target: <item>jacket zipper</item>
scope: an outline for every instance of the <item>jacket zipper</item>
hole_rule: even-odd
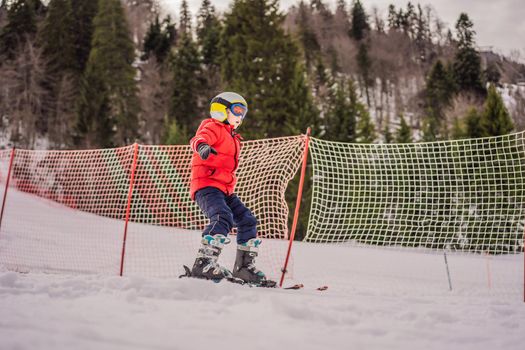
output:
[[[237,153],[237,143],[236,136],[233,131],[232,129],[231,131],[231,135],[234,141],[235,148],[234,161],[235,162],[234,171],[236,170],[238,166]]]

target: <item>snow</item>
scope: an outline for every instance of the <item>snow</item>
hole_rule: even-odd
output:
[[[40,218],[42,228],[52,227],[54,245],[74,238],[68,220],[81,220],[86,213],[73,214],[70,209],[10,189],[5,215],[9,218],[24,210],[28,212],[45,211],[45,215],[28,216],[26,220],[8,220],[3,223],[0,237],[0,349],[243,349],[426,349],[523,349],[523,335],[525,331],[525,304],[523,300],[523,254],[508,256],[484,256],[447,253],[452,288],[450,292],[443,254],[413,249],[389,249],[367,248],[349,244],[341,245],[294,243],[293,279],[285,280],[285,286],[302,283],[306,286],[300,290],[253,288],[231,284],[177,278],[176,274],[155,277],[148,269],[140,270],[139,265],[155,259],[150,248],[135,251],[134,272],[119,278],[114,268],[88,271],[88,265],[75,265],[71,268],[65,264],[81,261],[66,254],[61,260],[51,261],[62,248],[56,247],[52,251],[45,237],[24,240],[32,246],[30,252],[42,258],[30,260],[24,273],[12,271],[14,262],[24,258],[12,254],[13,249],[25,249],[23,238],[31,233]],[[149,238],[171,247],[174,242],[162,236],[157,226]],[[105,218],[94,227],[82,222],[89,229],[114,225],[110,219]],[[276,242],[266,239],[261,248],[267,252],[275,248]],[[198,241],[198,232],[181,230],[176,236],[186,235]],[[75,251],[77,255],[98,255],[83,248]],[[224,257],[229,265],[234,248],[232,244]],[[179,262],[162,255],[167,267]],[[325,291],[316,291],[322,284],[330,287]],[[195,255],[192,248],[184,260]],[[74,243],[90,244],[86,239]],[[52,264],[62,264],[62,270]],[[33,227],[27,223],[34,219]],[[179,271],[173,265],[171,271]]]

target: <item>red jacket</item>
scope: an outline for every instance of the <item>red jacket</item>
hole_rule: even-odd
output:
[[[241,146],[240,142],[241,136],[233,131],[233,127],[229,124],[225,124],[214,119],[209,118],[202,121],[195,135],[190,142],[190,146],[194,152],[191,163],[191,174],[190,195],[193,200],[196,193],[199,189],[210,186],[218,188],[227,195],[231,195],[234,190],[236,182],[235,171],[238,167],[240,150]],[[211,153],[207,160],[202,160],[197,152],[198,146],[202,143],[206,143],[212,147],[218,152],[217,156]]]

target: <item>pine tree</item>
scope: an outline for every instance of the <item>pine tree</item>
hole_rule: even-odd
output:
[[[389,30],[395,30],[399,29],[400,25],[399,21],[398,20],[398,16],[394,5],[392,4],[390,4],[388,8],[388,17],[387,19]]]
[[[375,131],[375,127],[373,122],[368,111],[364,106],[360,106],[359,110],[359,114],[357,124],[357,134],[356,141],[360,143],[372,143],[376,140],[377,136]]]
[[[150,25],[144,39],[142,60],[147,60],[151,55],[155,56],[157,62],[161,64],[165,61],[176,38],[176,32],[175,25],[171,21],[171,17],[167,16],[161,23],[158,15],[156,15],[154,20]]]
[[[78,81],[81,74],[76,56],[73,26],[74,19],[70,0],[50,0],[47,15],[38,34],[38,41],[43,50],[44,57],[47,63],[46,68],[47,81],[46,86],[48,93],[45,113],[46,117],[42,122],[42,130],[47,131],[51,143],[56,147],[68,147],[69,140],[65,141],[69,132],[60,133],[56,130],[65,125],[71,126],[75,118],[75,102],[78,89]]]
[[[449,104],[455,90],[454,82],[450,74],[439,59],[432,68],[426,80],[425,97],[425,103],[427,111],[426,127],[429,128],[423,133],[430,137],[427,141],[431,141],[444,138],[447,133],[446,119],[444,114],[444,110]]]
[[[48,11],[41,30],[39,33],[39,40],[44,54],[49,61],[49,74],[55,74],[60,71],[65,71],[69,70],[78,72],[78,68],[76,59],[73,32],[73,23],[74,21],[71,4],[71,0],[50,0],[48,7]]]
[[[455,90],[454,82],[449,72],[439,59],[433,66],[426,80],[426,97],[428,105],[436,108],[441,109],[449,104]]]
[[[403,115],[401,115],[400,118],[400,126],[396,134],[396,142],[399,143],[411,143],[413,142],[411,129]]]
[[[351,10],[351,23],[350,36],[358,42],[358,51],[356,57],[357,64],[359,69],[359,75],[365,91],[367,105],[370,106],[370,101],[369,88],[373,86],[373,80],[371,72],[372,62],[368,52],[369,50],[369,44],[366,39],[368,31],[370,30],[366,13],[360,1],[361,0],[355,0]]]
[[[513,122],[506,108],[500,95],[497,91],[494,85],[490,85],[487,98],[485,102],[484,110],[482,114],[482,119],[481,123],[485,129],[488,136],[496,136],[505,135],[513,131],[514,127]]]
[[[351,12],[351,23],[350,36],[357,41],[361,41],[366,37],[367,33],[370,29],[367,16],[365,11],[360,1],[361,0],[355,0],[352,7]]]
[[[453,66],[456,83],[461,91],[469,91],[480,94],[484,94],[485,90],[482,84],[481,63],[481,58],[475,47],[475,42],[474,37],[476,33],[472,28],[473,24],[466,13],[461,13],[456,25],[456,29],[458,40],[458,50],[455,56]]]
[[[279,10],[279,3],[275,0],[237,0],[233,4],[230,12],[225,15],[224,26],[220,43],[221,73],[227,90],[238,92],[248,100],[249,111],[241,131],[245,139],[283,136],[305,131],[311,125],[315,134],[317,130],[318,113],[313,105],[311,93],[306,81],[305,68],[301,63],[300,52],[291,38],[283,29],[283,17]],[[297,193],[297,179],[289,184],[287,195],[289,206],[293,210]],[[303,194],[302,208],[307,208],[312,194],[306,185],[306,190]],[[300,219],[296,237],[300,238],[305,230],[307,218]],[[304,180],[310,184],[310,175]]]
[[[384,143],[388,144],[393,142],[394,140],[394,136],[391,131],[390,126],[388,123],[386,123],[383,130],[383,137]]]
[[[443,128],[444,126],[442,122],[442,118],[441,114],[437,112],[434,108],[430,107],[426,108],[426,113],[423,119],[422,124],[422,141],[429,142],[434,141],[441,140],[443,135]]]
[[[200,48],[203,64],[209,67],[212,66],[218,66],[218,57],[221,26],[220,21],[215,12],[215,7],[212,5],[210,0],[203,0],[197,17],[197,40]]]
[[[361,112],[364,110],[364,106],[360,103],[352,80],[348,80],[341,78],[332,85],[329,97],[327,114],[325,114],[326,122],[326,134],[324,135],[328,140],[343,142],[355,142],[356,136],[356,121]]]
[[[128,29],[122,6],[119,0],[99,0],[98,6],[99,10],[94,20],[94,31],[90,53],[81,87],[81,95],[78,113],[78,142],[90,147],[99,146],[105,147],[128,144],[135,141],[138,126],[137,117],[139,107],[136,95],[137,89],[135,78],[136,70],[132,65],[134,61],[134,47],[129,35]]]
[[[289,35],[285,33],[282,27],[283,17],[280,13],[278,1],[274,0],[239,0],[234,3],[230,13],[226,13],[223,34],[221,40],[221,63],[222,76],[228,90],[236,91],[245,96],[250,106],[248,117],[250,128],[242,133],[248,137],[266,137],[281,136],[286,131],[285,127],[289,121],[298,116],[304,119],[300,129],[306,129],[310,120],[314,120],[316,116],[300,115],[301,111],[310,111],[314,109],[305,105],[311,103],[311,99],[304,99],[308,89],[304,77],[304,68],[300,65],[299,52]]]
[[[414,5],[410,2],[408,2],[406,11],[404,14],[404,16],[402,24],[402,29],[404,33],[408,36],[413,39],[414,37],[414,33],[416,14]]]
[[[295,112],[288,117],[281,134],[288,135],[296,135],[304,133],[308,127],[312,128],[314,134],[317,134],[319,129],[319,122],[318,118],[319,112],[314,105],[310,87],[309,88],[305,73],[305,69],[301,64],[297,64],[295,68],[295,73],[293,79],[291,79],[290,94],[293,98],[289,102],[293,104],[289,108]]]
[[[180,39],[173,57],[171,61],[171,68],[173,76],[173,94],[171,98],[169,118],[170,123],[175,119],[180,126],[190,130],[194,130],[202,118],[201,111],[199,107],[199,100],[201,85],[199,80],[201,75],[199,55],[196,44],[190,36],[183,34]]]
[[[191,15],[187,1],[188,0],[183,0],[181,4],[180,16],[179,31],[181,36],[185,36],[183,35],[190,36],[191,34],[192,29],[191,22]]]
[[[453,123],[451,133],[450,133],[453,140],[461,139],[465,137],[466,132],[461,119],[457,117],[453,117]]]
[[[88,60],[91,49],[92,38],[93,34],[93,20],[98,11],[98,0],[71,0],[72,10],[74,18],[73,25],[73,29],[75,44],[75,52],[78,68],[80,72],[84,72],[86,64]]]
[[[15,53],[27,40],[33,38],[37,31],[36,7],[39,5],[35,4],[41,2],[37,0],[14,0],[8,7],[7,15],[8,23],[0,32],[0,59],[3,55],[3,59],[13,59]]]
[[[427,46],[431,46],[432,43],[431,38],[431,34],[430,25],[427,21],[425,17],[424,12],[420,4],[417,4],[417,14],[415,14],[414,33],[414,38],[415,44],[419,57],[423,61],[427,61]]]
[[[181,14],[180,37],[174,54],[171,60],[171,68],[173,76],[173,93],[171,97],[170,108],[168,123],[170,125],[175,121],[179,127],[178,130],[179,134],[184,131],[191,131],[195,130],[202,118],[202,111],[199,107],[199,97],[202,86],[201,81],[201,63],[197,46],[192,37],[191,30],[191,16],[187,7],[187,3],[184,0],[181,6]]]
[[[365,93],[367,104],[370,107],[370,97],[369,90],[373,85],[373,78],[370,70],[372,65],[370,57],[368,53],[368,46],[366,42],[360,42],[357,57],[357,61],[362,82],[365,88]]]
[[[488,135],[481,123],[481,116],[476,108],[470,108],[465,118],[465,138],[473,138],[484,137]]]

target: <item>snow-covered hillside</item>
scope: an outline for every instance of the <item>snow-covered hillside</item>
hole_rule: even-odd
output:
[[[323,245],[294,242],[293,279],[285,280],[285,287],[301,282],[305,287],[300,290],[250,288],[245,286],[177,278],[181,259],[190,264],[195,252],[194,246],[183,257],[170,257],[168,253],[176,242],[197,245],[199,232],[181,230],[176,236],[185,235],[185,240],[174,240],[161,232],[159,227],[151,228],[149,249],[139,249],[146,240],[134,247],[130,241],[129,274],[118,278],[118,259],[114,262],[101,260],[99,265],[85,264],[98,260],[100,244],[120,245],[120,230],[116,241],[110,235],[115,222],[106,218],[91,225],[87,213],[72,213],[72,209],[12,190],[0,233],[0,349],[230,349],[235,348],[266,349],[488,349],[522,349],[525,329],[525,304],[523,300],[523,255],[503,256],[447,255],[450,284],[443,255],[419,250],[398,250],[369,248],[346,245]],[[76,239],[70,225],[72,220],[96,237],[105,232],[107,239],[90,246],[90,238]],[[270,251],[280,251],[285,244],[265,240],[266,257],[259,266],[266,266]],[[11,271],[19,261],[31,262],[23,273]],[[230,266],[234,247],[228,247],[221,260]],[[147,269],[142,266],[158,267],[159,253],[162,269]],[[103,257],[118,255],[118,248],[116,253],[104,252]],[[328,290],[318,292],[317,287],[328,285]],[[32,254],[32,261],[23,255],[28,252]],[[156,272],[172,272],[158,276]],[[39,222],[42,230],[35,230]]]
[[[403,253],[334,246],[317,246],[299,243],[295,245],[296,267],[296,280],[305,284],[304,290],[292,290],[252,288],[226,283],[215,284],[207,281],[171,278],[122,277],[102,275],[50,275],[34,273],[22,274],[2,270],[0,274],[0,349],[236,349],[428,349],[522,349],[525,329],[525,304],[519,299],[509,300],[489,295],[487,288],[448,290],[444,269],[440,274],[440,282],[432,281],[433,266],[428,259],[411,257],[420,270],[429,269],[429,287],[426,292],[412,289],[414,281],[390,276],[389,271],[401,261],[407,262]],[[366,262],[356,265],[352,255],[364,256],[372,254],[377,261],[368,270]],[[325,291],[316,291],[316,287],[326,284],[330,287]],[[452,274],[460,266],[452,263]],[[379,279],[380,266],[386,267]]]

